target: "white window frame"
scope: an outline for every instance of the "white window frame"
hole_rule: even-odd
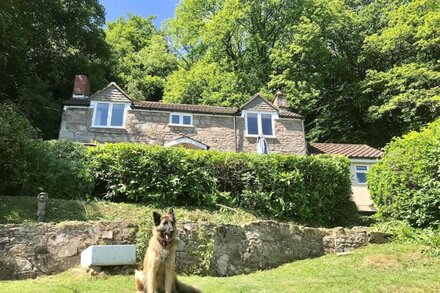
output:
[[[129,104],[121,102],[101,101],[91,101],[90,106],[93,109],[92,122],[91,126],[97,128],[108,128],[125,129],[126,119],[126,113],[127,109],[129,106]],[[107,119],[107,121],[106,125],[96,125],[95,122],[97,107],[98,104],[109,104]],[[113,105],[124,105],[123,120],[122,126],[114,126],[110,125],[112,116]]]
[[[171,126],[188,127],[193,127],[193,115],[189,113],[185,113],[171,112],[169,116],[169,125]],[[183,116],[189,116],[191,120],[191,123],[189,124],[183,124]],[[174,123],[172,123],[172,115],[179,116],[179,122],[178,124]]]
[[[269,115],[271,116],[272,128],[272,135],[263,135],[266,138],[274,138],[276,137],[275,128],[275,119],[278,119],[278,115],[276,113],[270,112],[249,111],[242,111],[242,117],[244,117],[245,123],[245,136],[248,137],[258,137],[260,133],[262,134],[262,115]],[[258,130],[259,134],[249,134],[248,132],[248,128],[247,115],[250,114],[256,114],[257,116]]]
[[[359,182],[358,180],[357,173],[364,173],[366,177],[370,166],[369,165],[357,164],[355,166],[354,164],[354,169],[355,175],[354,173],[356,183],[359,184],[363,185],[367,185],[367,179],[366,182]],[[358,167],[366,167],[366,170],[362,170],[358,171],[357,168]]]

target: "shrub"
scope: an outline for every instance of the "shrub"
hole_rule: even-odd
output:
[[[95,193],[113,201],[128,201],[170,206],[215,206],[216,203],[248,209],[260,214],[280,218],[286,218],[311,224],[328,225],[340,223],[345,216],[344,212],[350,204],[351,188],[349,176],[349,162],[347,158],[336,156],[290,156],[275,154],[266,156],[253,154],[197,151],[126,143],[128,144],[105,144],[89,149],[90,166],[96,179]]]
[[[411,243],[418,244],[426,246],[422,251],[432,256],[440,256],[440,229],[430,228],[423,229],[411,227],[407,222],[403,221],[398,221],[394,220],[394,221],[381,222],[371,227],[371,229],[376,231],[390,233],[393,235],[395,242],[404,243]]]
[[[31,125],[24,115],[20,113],[13,103],[4,102],[6,103],[0,103],[0,183],[0,194],[4,193],[8,193],[12,190],[14,190],[21,179],[22,175],[25,171],[25,166],[22,162],[21,158],[26,144],[28,140],[37,138],[37,132]]]
[[[47,142],[37,139],[37,132],[32,127],[26,118],[11,104],[0,104],[0,194],[15,195],[35,195],[42,190],[48,192],[50,197],[75,198],[90,192],[93,186],[93,178],[85,162],[86,148],[76,143],[61,141],[53,141]]]
[[[87,151],[85,147],[77,143],[65,141],[52,141],[30,140],[26,143],[21,159],[25,167],[25,171],[17,188],[18,194],[35,194],[40,190],[48,192],[51,197],[59,198],[74,199],[90,193],[93,187],[93,177],[86,163],[86,157]]]
[[[379,210],[379,217],[386,219],[404,220],[415,227],[438,227],[440,223],[440,118],[418,132],[412,132],[400,138],[396,138],[386,147],[384,158],[372,167],[368,175],[368,184],[372,198]]]

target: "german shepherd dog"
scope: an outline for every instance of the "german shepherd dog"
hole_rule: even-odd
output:
[[[154,225],[153,230],[153,235],[149,242],[149,245],[143,261],[143,272],[135,270],[135,280],[137,292],[158,293],[202,293],[202,291],[194,287],[182,283],[177,280],[175,272],[176,246],[176,221],[173,209],[170,209],[168,213],[161,216],[158,212],[153,212]]]

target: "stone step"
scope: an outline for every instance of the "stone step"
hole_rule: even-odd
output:
[[[131,265],[136,263],[136,250],[135,245],[91,245],[81,253],[81,267],[100,266],[108,266],[127,265]]]

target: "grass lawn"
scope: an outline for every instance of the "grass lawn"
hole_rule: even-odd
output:
[[[126,221],[134,223],[138,223],[145,219],[152,219],[152,211],[165,211],[157,207],[135,204],[102,202],[81,202],[77,200],[66,200],[49,198],[46,214],[45,222],[82,221],[93,221],[97,220],[120,221]],[[183,221],[208,221],[212,223],[220,223],[239,224],[257,220],[259,219],[252,214],[241,209],[236,209],[232,210],[227,208],[211,209],[211,210],[187,207],[182,208],[175,208],[175,213],[178,220]],[[36,222],[37,201],[36,197],[16,196],[0,196],[0,224],[11,223]]]
[[[356,292],[440,292],[440,258],[429,257],[420,253],[422,247],[415,245],[392,244],[382,245],[373,245],[358,250],[351,254],[342,256],[328,255],[320,258],[297,261],[272,270],[258,272],[253,274],[222,278],[190,276],[180,277],[182,281],[196,285],[201,288],[207,293],[234,292]],[[80,269],[74,269],[57,275],[41,277],[34,280],[10,281],[0,282],[0,292],[134,292],[133,276],[125,276],[90,277]]]

